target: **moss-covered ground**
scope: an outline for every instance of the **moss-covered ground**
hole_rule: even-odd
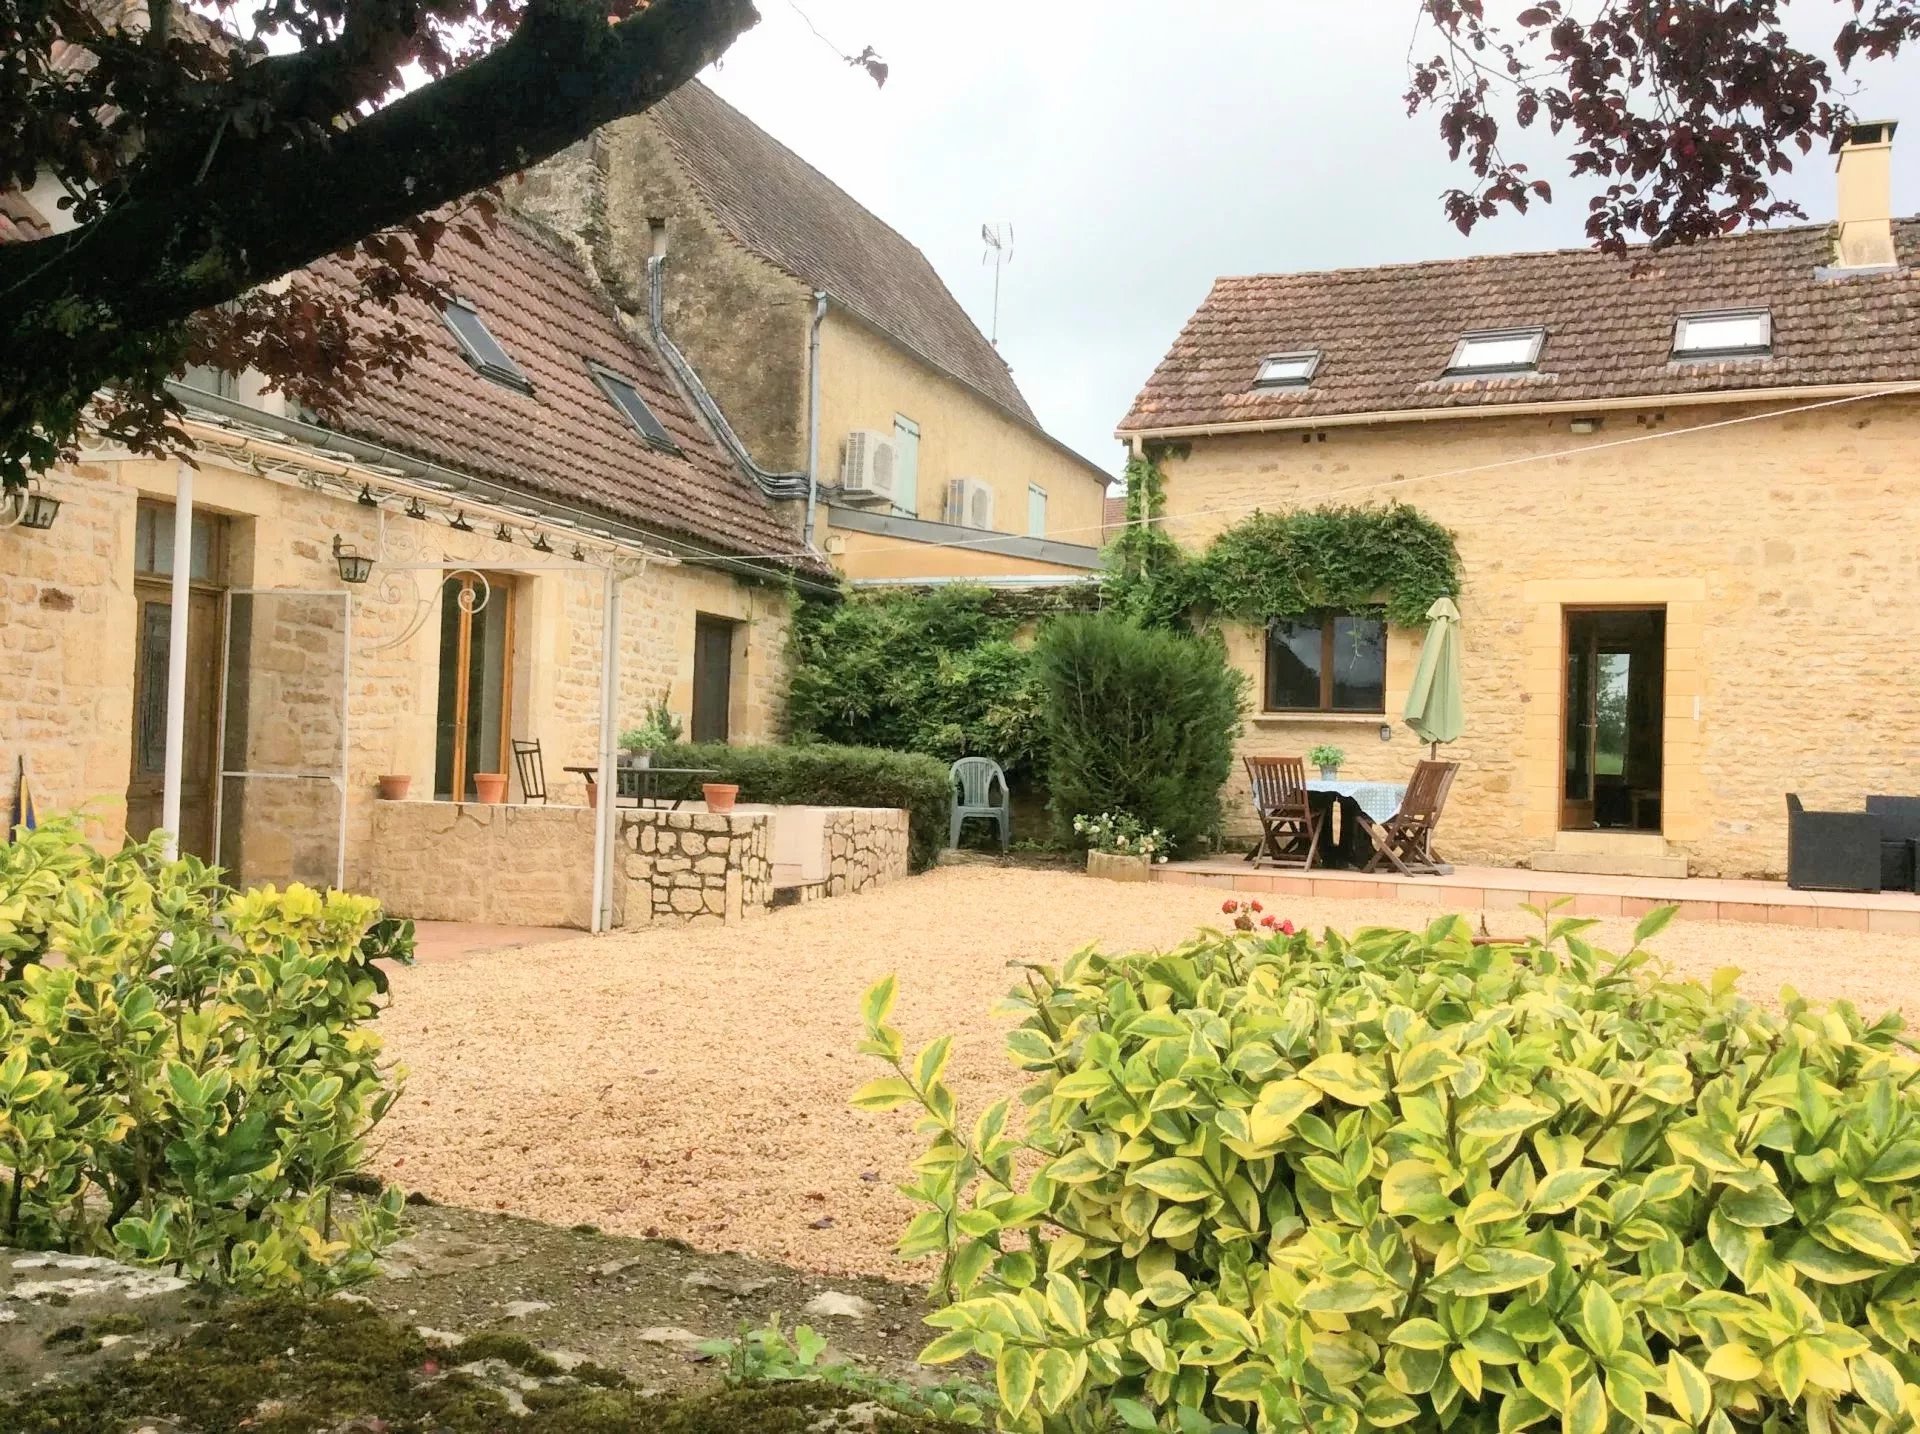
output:
[[[228,1307],[182,1339],[157,1347],[147,1359],[108,1365],[80,1383],[44,1386],[0,1404],[0,1430],[53,1434],[120,1434],[145,1422],[189,1434],[310,1434],[316,1430],[377,1430],[384,1434],[816,1434],[846,1425],[877,1434],[944,1434],[954,1426],[918,1416],[864,1407],[844,1419],[832,1417],[867,1397],[844,1389],[799,1384],[709,1391],[675,1398],[642,1392],[611,1371],[587,1364],[564,1374],[553,1359],[517,1337],[487,1332],[450,1349],[428,1345],[418,1333],[359,1303],[270,1301]],[[518,1374],[507,1381],[470,1376],[456,1367],[483,1361]]]

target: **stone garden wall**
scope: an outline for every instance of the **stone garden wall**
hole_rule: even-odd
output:
[[[702,811],[622,811],[617,838],[618,846],[616,922],[628,928],[660,923],[701,924],[733,923],[768,911],[772,902],[771,817],[765,812],[715,814]]]
[[[594,813],[585,807],[407,801],[375,802],[367,888],[392,914],[416,920],[441,920],[514,925],[587,928],[591,925]]]
[[[825,833],[827,862],[826,895],[835,896],[863,891],[908,876],[909,867],[908,812],[899,809],[857,808],[832,811],[826,818]]]

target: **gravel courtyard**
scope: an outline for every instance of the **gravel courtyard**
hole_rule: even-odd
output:
[[[850,1109],[847,1095],[879,1068],[855,1052],[860,992],[889,971],[901,979],[895,1019],[912,1042],[955,1033],[949,1076],[968,1113],[1017,1086],[989,1008],[1014,981],[1009,962],[1057,962],[1085,943],[1121,949],[1169,945],[1220,919],[1221,891],[1095,882],[1075,873],[950,867],[877,892],[791,908],[744,927],[645,931],[448,959],[397,973],[392,1007],[378,1025],[410,1076],[406,1093],[383,1128],[375,1170],[440,1202],[629,1234],[676,1237],[702,1249],[732,1249],[826,1273],[905,1274],[890,1248],[910,1209],[893,1189],[919,1145],[907,1112],[873,1115]],[[1920,1013],[1920,937],[1676,921],[1654,944],[1677,970],[1703,976],[1724,964],[1742,967],[1748,994],[1764,1000],[1788,981],[1807,994]],[[1271,899],[1268,908],[1309,927],[1424,923],[1439,913],[1412,904]],[[1591,938],[1623,950],[1632,923],[1609,920]],[[1495,932],[1518,934],[1527,918],[1518,912]]]

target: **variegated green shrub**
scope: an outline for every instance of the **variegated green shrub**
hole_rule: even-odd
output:
[[[1080,955],[1015,994],[1011,1054],[1030,1078],[1024,1134],[1014,1134],[1007,1101],[964,1123],[944,1079],[945,1039],[909,1059],[889,1021],[891,977],[867,995],[865,1049],[895,1068],[855,1097],[863,1107],[921,1104],[932,1140],[905,1192],[927,1207],[906,1232],[902,1253],[943,1258],[932,1363],[974,1354],[994,1361],[1007,1429],[1425,1430],[1899,1434],[1920,1420],[1920,1284],[1912,1235],[1920,1204],[1920,1064],[1898,1021],[1784,996],[1781,1011],[1747,1005],[1724,972],[1710,986],[1661,977],[1639,943],[1665,922],[1656,912],[1623,959],[1588,948],[1571,919],[1525,945],[1477,946],[1457,918],[1418,934],[1374,929],[1343,938],[1213,933],[1168,954]]]
[[[372,900],[297,886],[235,893],[197,859],[165,860],[157,838],[103,856],[64,820],[0,846],[0,1243],[113,1256],[245,1288],[324,1288],[364,1277],[398,1221],[400,1193],[356,1205],[337,1196],[365,1159],[367,1137],[399,1092],[370,1028],[386,981],[375,960],[410,957],[411,926],[382,923]]]

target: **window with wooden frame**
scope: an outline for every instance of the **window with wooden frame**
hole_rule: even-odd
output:
[[[475,798],[474,772],[511,773],[510,752],[515,593],[512,580],[506,575],[459,572],[446,577],[442,587],[434,793],[439,800],[469,801]]]
[[[1267,629],[1264,707],[1269,712],[1345,712],[1378,713],[1385,711],[1386,624],[1379,610],[1350,613],[1325,612],[1271,623]]]

